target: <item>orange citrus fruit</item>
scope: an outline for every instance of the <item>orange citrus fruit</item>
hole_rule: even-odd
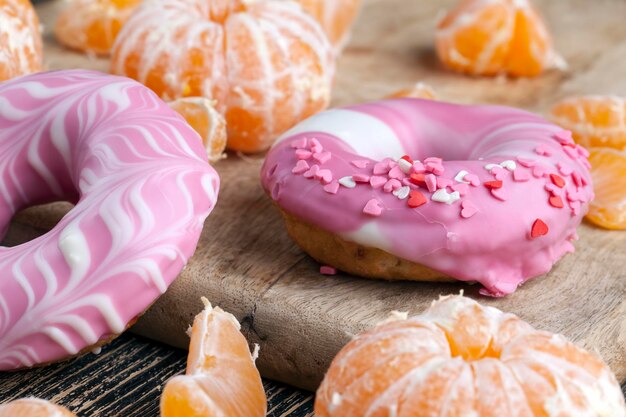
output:
[[[436,33],[436,50],[443,63],[452,69],[466,73],[480,75],[492,75],[503,73],[513,76],[536,76],[547,68],[557,66],[563,62],[554,51],[549,33],[541,17],[528,0],[462,0],[455,9],[448,14],[439,22]]]
[[[218,307],[212,308],[208,300],[204,299],[205,309],[195,317],[192,328],[186,374],[174,377],[165,384],[161,399],[161,416],[166,417],[265,417],[267,402],[260,375],[255,365],[255,360],[244,337],[240,331],[240,325],[236,318]]]
[[[612,96],[581,96],[567,98],[554,105],[550,112],[550,116],[553,121],[565,129],[572,131],[574,139],[581,145],[588,147],[606,146],[621,149],[626,147],[626,100],[620,97]]]
[[[599,358],[568,341],[562,336],[537,330],[514,315],[505,313],[491,307],[485,307],[470,299],[460,296],[450,296],[436,301],[423,315],[382,324],[356,337],[343,348],[333,361],[317,393],[314,412],[317,417],[351,417],[374,416],[421,417],[443,416],[450,417],[529,417],[626,416],[626,406],[618,382],[610,370]]]
[[[399,90],[388,96],[388,98],[412,98],[429,99],[433,100],[437,98],[437,94],[433,88],[428,85],[421,82],[417,82],[417,83],[410,87]]]
[[[320,23],[332,44],[339,48],[343,47],[347,43],[349,31],[359,11],[361,0],[298,0],[302,7]]]
[[[143,0],[70,0],[60,13],[55,26],[55,35],[58,41],[67,47],[81,51],[99,54],[108,54],[120,29],[135,8]]]
[[[591,172],[595,195],[594,199],[590,204],[587,219],[598,225],[608,229],[626,230],[626,181],[626,148],[619,150],[611,148],[591,148],[589,160],[592,166]]]
[[[0,81],[41,70],[43,58],[42,53],[42,40],[38,18],[32,5],[29,0],[0,0]]]
[[[174,110],[183,116],[190,125],[201,137],[207,153],[209,162],[215,162],[223,158],[227,140],[226,122],[224,118],[215,108],[211,100],[201,97],[185,97],[169,102],[168,105]]]
[[[0,417],[75,417],[77,416],[64,408],[53,404],[44,400],[33,398],[24,398],[0,405]]]
[[[112,51],[112,72],[136,79],[149,87],[166,100],[192,96],[199,96],[217,100],[217,108],[226,118],[228,130],[228,148],[238,151],[255,152],[267,149],[276,137],[301,120],[323,109],[328,105],[334,71],[334,56],[332,47],[318,22],[295,3],[272,0],[253,2],[239,0],[163,0],[143,2],[135,11],[120,32]]]

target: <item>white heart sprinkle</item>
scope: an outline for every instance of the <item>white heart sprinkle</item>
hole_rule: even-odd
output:
[[[465,177],[468,173],[469,172],[465,170],[461,170],[454,178],[457,182],[461,183],[465,183],[468,184],[469,182],[464,180]]]
[[[410,192],[410,188],[407,186],[403,186],[394,191],[393,190],[393,195],[397,197],[398,199],[402,200],[407,198]]]
[[[434,201],[444,203],[448,203],[450,199],[450,195],[446,190],[445,188],[441,188],[434,192],[431,198]]]
[[[450,192],[449,197],[450,197],[447,203],[447,204],[451,204],[460,199],[460,193],[457,191],[455,191],[451,193]]]
[[[485,164],[484,168],[489,171],[490,171],[494,168],[496,167],[500,167],[500,165],[499,164],[495,164],[491,163],[486,165]]]
[[[401,158],[397,161],[399,169],[406,174],[408,174],[410,171],[412,167],[412,164],[406,160]]]
[[[338,180],[339,183],[343,186],[347,188],[355,188],[356,184],[352,176],[345,176]]]
[[[506,160],[502,162],[501,161],[500,166],[510,171],[514,171],[516,168],[516,162],[512,160]]]

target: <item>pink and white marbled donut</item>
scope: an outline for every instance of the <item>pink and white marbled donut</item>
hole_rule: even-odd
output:
[[[380,250],[463,281],[477,281],[483,285],[483,293],[496,296],[512,293],[523,281],[547,272],[566,252],[572,252],[576,230],[593,196],[586,150],[574,144],[571,134],[533,114],[512,108],[493,106],[467,106],[417,99],[394,99],[327,111],[311,117],[283,135],[268,154],[262,172],[263,186],[282,210],[301,221],[330,233],[345,241]]]
[[[71,201],[76,206],[47,234],[15,247],[0,247],[0,370],[15,369],[62,359],[102,342],[120,332],[162,294],[181,271],[195,250],[205,219],[215,205],[220,179],[209,165],[199,137],[185,121],[147,88],[132,80],[89,71],[73,70],[35,74],[0,84],[0,234],[4,234],[14,213],[23,207],[53,201]]]

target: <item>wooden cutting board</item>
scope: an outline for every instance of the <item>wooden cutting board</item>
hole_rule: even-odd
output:
[[[201,294],[239,317],[249,342],[261,344],[260,367],[265,376],[314,390],[333,356],[354,334],[386,318],[392,309],[417,314],[441,294],[457,293],[462,290],[485,303],[515,313],[540,328],[561,333],[604,357],[622,382],[626,377],[626,232],[608,232],[583,223],[575,254],[567,256],[546,276],[534,280],[503,300],[479,297],[476,286],[457,284],[389,283],[340,275],[333,277],[320,276],[317,265],[289,240],[278,214],[261,189],[258,173],[264,156],[231,156],[216,165],[223,181],[218,206],[207,221],[196,255],[167,293],[145,315],[132,331],[182,347],[187,345],[186,327],[201,307]],[[376,99],[415,82],[424,81],[434,86],[445,98],[453,101],[507,104],[541,112],[556,100],[571,93],[608,93],[626,95],[626,2],[619,0],[538,1],[555,35],[557,46],[570,65],[567,72],[550,72],[536,79],[472,78],[447,72],[439,64],[433,51],[433,31],[436,17],[455,0],[436,2],[409,0],[366,0],[351,42],[340,61],[333,104],[338,105]],[[108,62],[67,51],[54,42],[49,31],[61,2],[47,2],[37,7],[46,29],[46,62],[49,69],[82,67],[107,70]],[[50,229],[69,208],[66,203],[28,209],[16,217],[6,241],[9,245],[24,241]]]

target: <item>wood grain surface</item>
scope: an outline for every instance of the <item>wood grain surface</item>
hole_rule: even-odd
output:
[[[437,296],[461,291],[488,304],[515,313],[540,328],[563,334],[606,359],[621,381],[626,380],[626,233],[604,231],[587,224],[580,226],[576,253],[565,257],[548,275],[530,282],[514,294],[502,299],[480,298],[476,286],[373,281],[340,275],[329,277],[319,275],[318,266],[288,239],[280,216],[262,191],[258,178],[263,156],[232,156],[216,165],[223,183],[218,206],[207,222],[196,254],[175,284],[134,327],[135,332],[181,347],[188,345],[184,330],[201,307],[200,295],[238,316],[251,343],[261,343],[260,367],[264,376],[311,389],[317,385],[332,357],[352,335],[387,317],[392,309],[418,314]],[[433,52],[433,26],[438,13],[455,1],[366,0],[351,42],[340,61],[333,104],[339,105],[375,99],[420,80],[430,83],[449,101],[507,104],[542,112],[556,100],[571,93],[608,93],[626,95],[626,24],[626,3],[622,0],[601,0],[591,3],[585,0],[537,1],[556,37],[556,45],[570,65],[566,72],[554,71],[535,79],[475,78],[450,73],[441,67]],[[48,33],[46,65],[50,68],[86,67],[107,70],[107,61],[65,51],[50,38],[50,26],[59,3],[55,2],[37,6]],[[50,229],[69,207],[63,203],[25,211],[16,217],[8,240],[15,244]]]

